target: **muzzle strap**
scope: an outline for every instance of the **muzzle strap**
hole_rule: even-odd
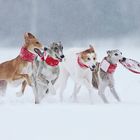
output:
[[[46,53],[48,52],[44,51],[44,55],[43,56],[41,55],[40,57],[42,61],[43,61],[48,65],[53,67],[58,66],[60,61],[56,59],[55,59],[48,54]],[[48,57],[45,57],[46,56]]]

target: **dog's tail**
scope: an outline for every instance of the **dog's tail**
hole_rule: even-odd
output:
[[[92,76],[92,84],[94,88],[98,89],[99,87],[99,62],[98,64],[97,62],[95,71],[93,71]]]

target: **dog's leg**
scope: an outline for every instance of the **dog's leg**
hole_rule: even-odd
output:
[[[52,95],[56,95],[56,92],[54,87],[51,81],[49,81],[48,86],[49,91]]]
[[[33,91],[35,99],[35,104],[39,104],[40,103],[39,92],[39,86],[35,81],[35,85],[33,87]]]
[[[104,94],[105,88],[106,90],[107,84],[104,82],[100,82],[99,86],[98,95],[100,96],[104,103],[108,103],[108,101]]]
[[[75,82],[74,89],[72,95],[72,97],[74,102],[77,102],[77,94],[79,93],[81,86],[80,84],[76,83]]]
[[[6,94],[7,85],[7,81],[4,80],[0,80],[0,95],[3,96]]]
[[[39,104],[40,102],[39,93],[40,87],[39,89],[39,84],[36,79],[36,74],[35,72],[32,76],[32,80],[34,84],[33,85],[32,87],[35,99],[35,104]]]
[[[60,87],[59,95],[60,97],[60,101],[63,102],[63,94],[66,87],[68,78],[69,78],[69,74],[66,70],[62,70],[60,74],[60,76],[56,82],[54,86],[55,86],[55,89],[58,89]]]
[[[116,100],[120,102],[121,101],[116,91],[114,86],[109,86],[111,92],[116,99]]]
[[[31,82],[32,83],[30,78],[28,74],[15,74],[12,80],[17,80],[21,79],[22,80],[26,80],[29,86],[32,86]]]
[[[88,90],[90,103],[93,104],[92,94],[93,90],[92,82],[90,82],[86,79],[84,79],[84,83],[86,87]]]
[[[22,87],[21,91],[17,92],[16,95],[18,97],[22,96],[24,93],[27,83],[28,82],[24,81],[22,83]]]

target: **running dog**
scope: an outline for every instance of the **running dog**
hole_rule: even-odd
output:
[[[34,66],[35,68],[33,74],[33,78],[35,82],[34,90],[35,98],[35,102],[36,104],[39,103],[46,94],[47,93],[49,92],[53,94],[57,94],[56,93],[54,86],[55,83],[58,78],[59,74],[59,62],[63,62],[61,61],[64,59],[63,48],[63,47],[60,41],[59,43],[54,42],[47,48],[45,48],[44,53],[40,53],[42,52],[40,50],[36,51],[41,59],[41,61],[38,59],[37,58],[34,62]]]
[[[107,57],[105,57],[99,65],[99,71],[97,72],[93,72],[93,77],[92,81],[93,87],[98,88],[98,93],[102,99],[105,103],[108,103],[108,101],[104,94],[104,92],[107,86],[108,87],[109,87],[111,92],[118,102],[119,100],[120,102],[120,99],[116,91],[114,83],[114,79],[113,75],[117,67],[117,63],[120,61],[124,61],[127,59],[121,55],[123,54],[118,50],[110,50],[108,51],[107,52]]]
[[[25,43],[22,47],[19,55],[14,59],[4,62],[0,64],[0,91],[1,95],[4,95],[6,91],[7,85],[9,83],[16,85],[18,85],[22,84],[22,86],[21,91],[17,92],[17,96],[19,96],[23,95],[25,88],[27,84],[30,86],[32,85],[32,82],[30,77],[32,72],[32,63],[35,58],[37,55],[35,51],[37,49],[42,49],[42,45],[35,36],[30,33],[25,33],[24,37],[25,41]]]
[[[63,100],[63,93],[66,87],[67,81],[70,75],[74,81],[75,83],[74,89],[72,95],[74,101],[77,101],[77,95],[80,90],[81,86],[84,85],[85,85],[89,92],[89,96],[91,103],[92,101],[91,94],[93,89],[92,82],[92,72],[96,67],[96,54],[94,49],[93,46],[89,45],[91,46],[87,49],[81,52],[77,53],[75,53],[75,50],[69,51],[70,52],[66,55],[65,60],[62,65],[61,68],[59,80],[57,81],[56,88],[60,87],[60,94],[59,92],[61,103]]]

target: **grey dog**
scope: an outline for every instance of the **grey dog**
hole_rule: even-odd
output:
[[[118,50],[110,50],[108,51],[107,52],[107,58],[106,56],[100,64],[99,65],[99,69],[97,73],[97,71],[93,72],[93,76],[92,81],[93,86],[98,89],[98,93],[102,99],[105,103],[108,103],[108,101],[104,94],[104,92],[107,86],[110,90],[113,95],[116,99],[118,101],[120,101],[120,99],[116,91],[114,81],[114,77],[113,77],[115,70],[117,67],[117,63],[120,61],[124,61],[127,59],[121,55],[123,54]]]
[[[36,59],[34,62],[33,66],[34,68],[33,76],[32,76],[34,83],[33,90],[35,97],[35,102],[36,104],[39,103],[48,92],[54,94],[56,93],[54,86],[54,84],[58,78],[59,74],[59,62],[61,62],[64,58],[63,50],[63,46],[62,46],[61,42],[55,43],[57,42],[53,42],[48,48],[45,48],[43,53],[38,50],[37,51],[38,55],[41,57],[41,60]]]

